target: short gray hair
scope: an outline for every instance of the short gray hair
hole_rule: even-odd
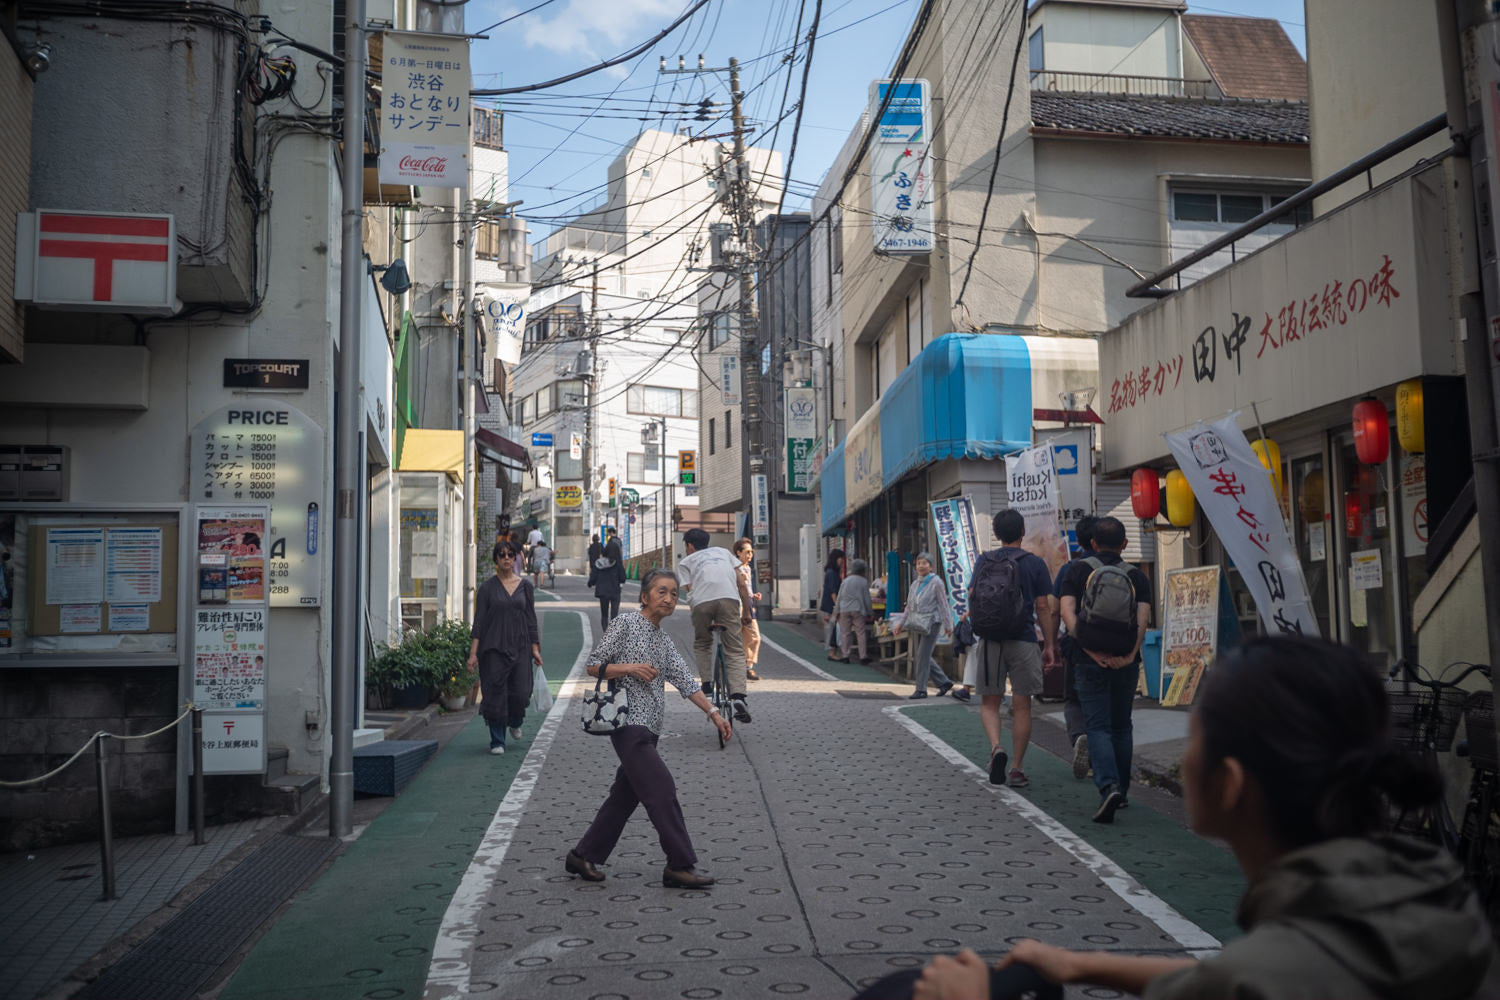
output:
[[[930,552],[922,551],[917,554],[913,562],[925,560],[936,567],[936,562]]]
[[[869,569],[869,565],[865,560],[856,558],[850,564],[850,575],[866,575]]]
[[[640,595],[643,604],[648,592],[654,583],[659,579],[663,577],[669,578],[674,584],[680,584],[679,578],[672,570],[662,567],[656,567],[647,571],[641,580],[640,589]]]

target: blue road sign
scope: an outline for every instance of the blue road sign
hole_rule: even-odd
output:
[[[549,448],[553,446],[553,435],[550,433],[533,433],[531,439],[531,445],[534,447],[547,447]]]

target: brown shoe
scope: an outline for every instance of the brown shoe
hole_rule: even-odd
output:
[[[601,882],[605,880],[605,875],[592,863],[580,857],[575,853],[571,851],[566,856],[565,869],[568,873],[580,876],[586,881],[595,882]]]
[[[715,878],[698,873],[692,868],[676,870],[669,868],[664,869],[663,884],[664,888],[701,889],[706,888],[714,884]]]

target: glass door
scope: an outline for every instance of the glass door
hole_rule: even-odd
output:
[[[1288,462],[1290,492],[1286,506],[1289,515],[1293,539],[1321,636],[1329,638],[1334,636],[1330,611],[1334,591],[1332,575],[1329,571],[1333,524],[1324,469],[1324,455],[1320,453],[1291,458]]]
[[[1341,616],[1341,641],[1389,666],[1400,655],[1398,593],[1394,574],[1400,570],[1392,564],[1390,501],[1384,466],[1368,466],[1358,461],[1350,434],[1337,435],[1333,447],[1337,475],[1335,517],[1339,577],[1337,587]]]

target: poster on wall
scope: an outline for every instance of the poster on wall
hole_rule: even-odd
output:
[[[972,499],[966,496],[930,502],[929,506],[935,527],[939,558],[947,581],[949,599],[955,620],[967,613],[967,592],[973,565],[980,551],[975,526]]]
[[[102,528],[48,528],[46,532],[46,580],[45,603],[52,605],[98,604],[104,600],[104,583],[103,560],[104,532]]]
[[[1051,445],[1043,445],[1006,457],[1009,507],[1023,514],[1027,530],[1020,547],[1042,558],[1049,568],[1049,575],[1054,576],[1069,559],[1068,547],[1060,526],[1061,513]]]
[[[262,608],[201,608],[195,609],[194,666],[194,703],[203,709],[264,709],[266,670],[266,611]]]
[[[203,757],[205,774],[255,774],[264,772],[266,756],[264,716],[257,712],[205,712],[203,716]]]
[[[1161,658],[1161,704],[1165,707],[1191,704],[1202,677],[1216,653],[1217,645],[1220,567],[1216,566],[1169,570],[1167,574]]]
[[[204,717],[204,773],[209,774],[254,773],[265,770],[264,715],[269,637],[266,540],[271,514],[265,506],[198,507],[195,518],[194,559],[197,576],[197,600],[193,609],[192,677],[194,702],[207,710]]]
[[[262,603],[266,598],[264,541],[265,535],[265,517],[252,512],[227,509],[200,511],[197,542],[200,571],[200,600],[205,592],[223,593],[223,599],[229,603]],[[211,586],[206,583],[210,580],[215,581]]]

